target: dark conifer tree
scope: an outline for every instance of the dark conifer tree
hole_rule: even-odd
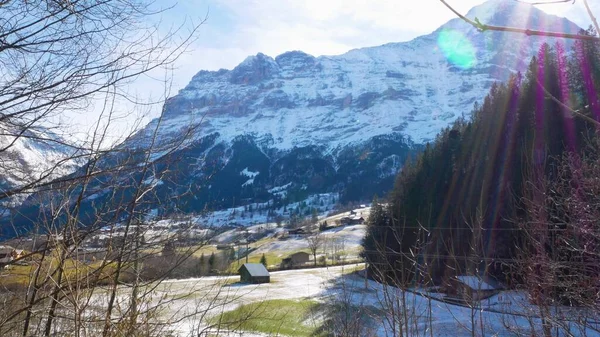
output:
[[[511,264],[493,262],[513,259],[526,242],[516,226],[519,220],[528,216],[528,211],[523,202],[528,187],[546,179],[554,179],[563,154],[570,151],[581,152],[594,136],[597,128],[589,119],[600,119],[600,110],[595,114],[596,106],[600,109],[597,92],[600,87],[600,49],[597,44],[577,42],[572,56],[568,57],[561,46],[543,45],[537,56],[532,59],[525,75],[515,74],[504,84],[493,84],[487,96],[480,105],[476,104],[470,120],[460,118],[440,133],[433,144],[428,144],[420,156],[405,166],[397,178],[386,209],[374,201],[364,245],[364,256],[371,264],[384,265],[389,269],[386,273],[397,278],[399,265],[411,270],[400,275],[417,275],[415,271],[427,269],[424,274],[435,282],[441,282],[451,276],[473,270],[483,271],[505,279]],[[566,105],[588,117],[573,115]],[[549,212],[560,213],[560,209],[549,209]]]
[[[265,254],[264,256],[264,252],[261,257],[260,262],[262,264],[266,267],[267,267],[267,260]]]

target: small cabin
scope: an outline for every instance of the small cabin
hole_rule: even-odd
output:
[[[488,298],[498,293],[502,288],[497,281],[487,277],[468,275],[461,275],[451,278],[449,281],[449,286],[447,292],[449,295],[453,295],[459,298],[466,303],[474,303]]]
[[[270,283],[270,275],[268,271],[264,265],[259,263],[245,263],[237,270],[240,275],[240,281],[246,283],[256,284],[265,283]]]
[[[311,255],[305,252],[297,252],[283,259],[280,265],[282,269],[292,268],[296,266],[300,266],[305,264],[309,262],[310,256]]]

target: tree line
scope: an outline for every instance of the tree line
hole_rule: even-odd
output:
[[[579,303],[598,304],[600,285],[600,225],[597,221],[600,209],[598,173],[600,166],[598,135],[600,116],[600,45],[590,40],[576,40],[572,50],[566,50],[561,43],[543,45],[530,63],[526,72],[513,74],[506,83],[494,83],[481,105],[476,103],[470,118],[460,118],[441,132],[433,143],[427,145],[417,159],[407,164],[396,178],[395,186],[384,202],[374,201],[364,246],[364,256],[370,264],[369,273],[384,281],[406,286],[417,284],[442,284],[454,276],[468,274],[483,274],[492,276],[510,286],[526,286],[532,298],[538,303],[556,300],[571,304]],[[587,36],[596,36],[596,32],[591,28],[580,33]]]

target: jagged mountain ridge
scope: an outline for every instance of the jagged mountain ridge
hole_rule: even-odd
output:
[[[422,144],[432,140],[440,129],[464,114],[469,114],[474,102],[483,98],[494,81],[505,81],[510,73],[524,70],[543,42],[555,43],[556,39],[497,32],[482,33],[459,19],[453,19],[432,33],[407,42],[353,50],[343,55],[314,57],[300,51],[288,52],[273,58],[260,53],[249,57],[232,70],[200,71],[178,95],[168,100],[162,122],[161,134],[167,137],[189,123],[202,123],[198,136],[218,132],[223,140],[228,141],[241,134],[252,134],[266,146],[284,149],[318,144],[332,149],[363,141],[377,135],[399,132],[408,137],[414,142]],[[580,28],[568,20],[549,15],[532,6],[518,2],[493,0],[472,9],[466,16],[491,24],[538,29],[547,29],[576,33]],[[451,62],[452,54],[468,53],[471,48],[472,61],[468,65]],[[155,121],[147,127],[152,131],[156,125]],[[569,46],[569,41],[561,41]]]
[[[301,200],[310,194],[326,192],[340,193],[342,201],[368,199],[375,194],[381,195],[391,188],[395,176],[404,163],[443,128],[461,116],[468,116],[475,102],[484,98],[492,82],[505,80],[512,72],[523,71],[543,42],[556,43],[558,39],[492,32],[481,33],[460,19],[453,19],[432,33],[407,42],[352,50],[342,55],[314,57],[300,51],[288,52],[273,58],[260,53],[247,59],[232,70],[200,71],[183,90],[166,102],[162,116],[119,146],[136,153],[147,150],[153,142],[152,169],[142,178],[139,171],[122,178],[121,186],[133,186],[126,179],[147,182],[154,190],[143,205],[159,215],[230,207],[250,202],[271,200],[285,202]],[[472,9],[467,15],[484,23],[575,33],[580,29],[568,20],[549,15],[529,5],[512,1],[493,0]],[[109,202],[106,192],[119,186],[99,184],[88,197],[89,205]],[[188,131],[190,136],[181,143],[176,141]],[[567,51],[571,42],[562,40]],[[170,148],[171,141],[178,143],[176,149]]]

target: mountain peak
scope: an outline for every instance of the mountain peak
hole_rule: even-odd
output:
[[[293,76],[306,76],[310,74],[315,68],[318,62],[315,57],[306,53],[302,51],[290,51],[282,54],[276,57],[275,60],[276,62],[282,70],[282,76],[288,77]]]
[[[471,19],[476,18],[483,22],[487,22],[499,16],[508,17],[519,12],[528,12],[534,7],[529,4],[521,3],[511,0],[489,0],[481,4],[474,7],[468,12],[466,16]]]
[[[515,27],[540,30],[555,30],[559,28],[562,30],[566,29],[571,30],[573,24],[566,19],[549,14],[531,4],[512,0],[489,0],[482,4],[474,7],[465,16],[471,19],[477,18],[481,23],[491,25]]]
[[[255,84],[264,80],[272,78],[278,71],[278,66],[274,59],[262,53],[258,53],[257,55],[248,57],[231,71],[230,80],[231,84]]]

